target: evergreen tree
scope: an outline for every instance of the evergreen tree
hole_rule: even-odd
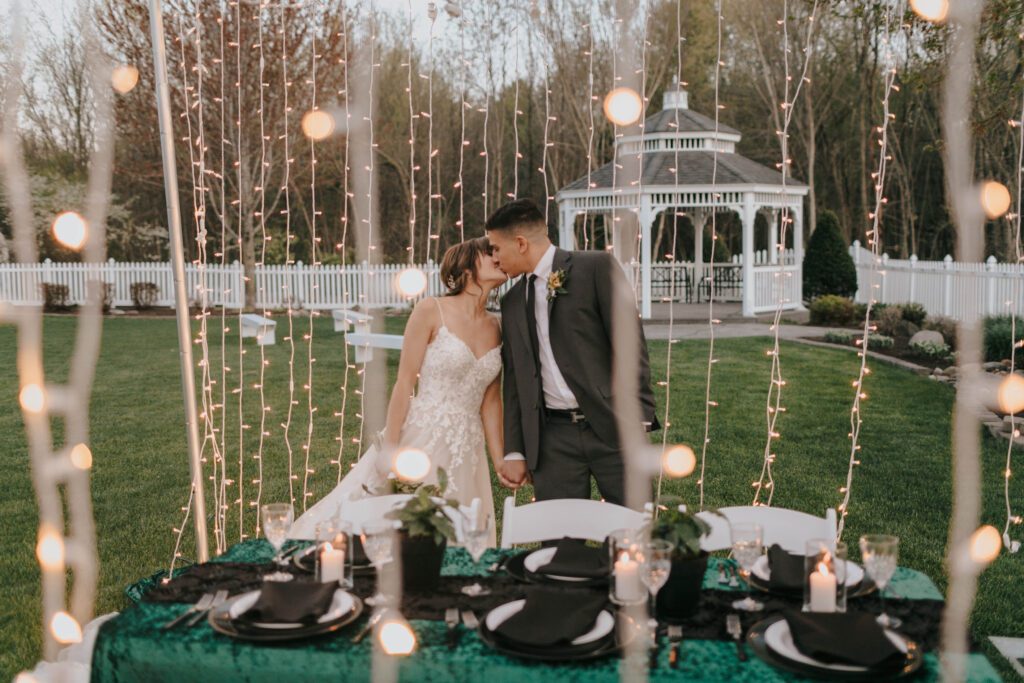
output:
[[[857,275],[854,263],[843,238],[836,213],[825,209],[819,215],[816,229],[809,240],[803,263],[803,292],[805,300],[812,300],[820,296],[830,294],[851,298],[857,290]]]

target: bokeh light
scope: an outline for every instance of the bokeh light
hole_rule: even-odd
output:
[[[983,525],[976,530],[971,536],[969,544],[969,552],[971,560],[980,564],[988,564],[994,560],[998,555],[1002,547],[1002,540],[998,531],[992,525]]]
[[[128,65],[119,65],[112,70],[111,81],[113,87],[119,94],[126,94],[135,88],[139,79],[139,72],[134,66]]]
[[[301,126],[304,134],[309,138],[315,141],[320,141],[326,139],[333,133],[335,126],[334,117],[329,113],[323,110],[314,110],[306,113],[302,119]]]
[[[1024,412],[1024,378],[1018,374],[1014,373],[1006,376],[1002,381],[999,386],[997,399],[1000,410],[1008,414],[1012,414]]]
[[[73,466],[81,470],[87,470],[91,468],[93,460],[91,451],[86,444],[80,443],[73,447],[69,457]]]
[[[54,220],[52,227],[54,237],[62,245],[73,250],[78,250],[84,245],[87,233],[87,227],[85,219],[79,214],[72,211],[60,213]]]
[[[49,571],[58,571],[64,568],[65,551],[64,542],[61,534],[51,527],[45,526],[40,529],[37,543],[36,554],[42,568]]]
[[[82,642],[82,631],[78,622],[69,613],[62,611],[58,611],[53,617],[50,623],[50,631],[57,642],[63,644],[70,644]]]
[[[1002,183],[995,181],[986,181],[981,188],[981,204],[986,216],[990,219],[995,219],[1004,215],[1009,209],[1011,201],[1011,196],[1009,191]]]
[[[406,448],[398,451],[394,457],[392,469],[396,476],[405,481],[412,482],[418,482],[424,480],[429,473],[431,464],[429,456],[422,450],[414,448]]]
[[[46,403],[44,389],[38,384],[32,383],[24,386],[21,391],[19,397],[20,404],[24,410],[34,413],[38,413],[43,411]]]
[[[948,14],[949,6],[948,0],[910,0],[911,9],[919,16],[924,19],[931,22],[938,23],[944,21]]]
[[[427,276],[420,268],[406,268],[399,273],[396,278],[396,288],[405,297],[412,298],[421,294],[427,288]]]
[[[676,445],[665,450],[662,456],[662,467],[665,474],[670,477],[676,478],[680,478],[688,476],[694,471],[697,460],[694,452],[689,446],[683,445]]]
[[[409,655],[416,647],[416,636],[407,622],[403,619],[391,619],[384,622],[379,629],[378,635],[381,646],[385,653],[389,655]]]
[[[640,117],[642,112],[642,100],[636,91],[627,87],[619,87],[608,93],[604,101],[604,112],[609,121],[621,127],[635,123]]]

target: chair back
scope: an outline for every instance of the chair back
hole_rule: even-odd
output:
[[[646,523],[647,518],[643,513],[611,503],[582,499],[559,499],[536,502],[516,507],[514,497],[510,496],[505,499],[501,541],[501,548],[510,548],[516,544],[540,542],[570,537],[602,542],[612,531],[619,529],[638,529]]]
[[[711,526],[711,532],[700,542],[703,550],[712,551],[732,548],[731,524],[744,523],[756,523],[761,525],[763,530],[763,543],[766,548],[776,543],[789,553],[804,554],[806,541],[812,539],[828,539],[834,544],[837,532],[836,514],[833,509],[828,509],[823,517],[789,509],[763,506],[738,506],[718,509],[722,517],[706,511],[697,515]]]

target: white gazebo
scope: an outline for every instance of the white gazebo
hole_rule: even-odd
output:
[[[694,261],[690,283],[710,289],[718,273],[727,272],[716,265],[703,263],[703,236],[713,212],[735,211],[742,221],[742,255],[737,263],[719,265],[737,272],[742,296],[742,310],[745,317],[775,309],[781,299],[785,309],[802,309],[803,199],[809,190],[806,185],[782,174],[736,153],[735,149],[742,133],[726,125],[715,126],[715,120],[688,108],[687,92],[676,85],[664,93],[663,110],[646,119],[635,134],[626,134],[615,141],[615,160],[560,189],[555,197],[559,208],[559,244],[565,249],[576,249],[574,225],[578,215],[629,211],[636,212],[641,236],[639,297],[642,318],[652,317],[652,227],[659,213],[669,210],[687,213],[694,225]],[[767,256],[758,264],[755,259],[755,223],[758,212],[764,213],[768,223]],[[793,242],[792,253],[779,244],[780,213],[787,207]],[[623,183],[624,160],[640,156],[639,182]],[[635,262],[628,248],[617,250],[617,256],[626,263]],[[618,235],[616,244],[627,245]]]

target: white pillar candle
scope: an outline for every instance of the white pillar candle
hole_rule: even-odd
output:
[[[638,602],[644,599],[645,591],[640,575],[639,563],[631,559],[627,553],[622,553],[614,565],[615,585],[616,596],[623,602]]]
[[[330,582],[338,582],[344,577],[344,552],[341,550],[335,550],[330,543],[325,543],[320,554],[320,580],[325,583]]]
[[[835,574],[829,571],[827,566],[823,563],[818,563],[817,571],[810,573],[810,612],[836,612],[836,596],[837,582]]]

